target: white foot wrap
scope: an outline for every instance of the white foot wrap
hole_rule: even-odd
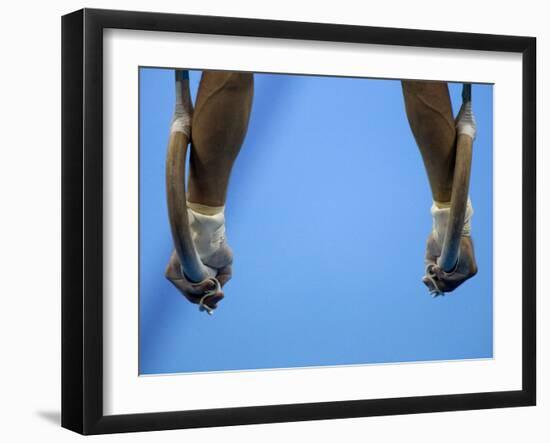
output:
[[[442,246],[445,238],[450,212],[450,203],[446,204],[442,204],[434,202],[431,208],[431,212],[433,220],[433,232],[434,238],[438,245]],[[462,235],[465,236],[470,236],[471,232],[471,219],[474,213],[470,198],[468,198],[467,206],[465,215],[464,224]]]
[[[176,132],[181,132],[185,134],[189,137],[190,136],[191,122],[193,110],[189,86],[189,80],[186,78],[178,77],[176,81],[176,101],[175,108],[171,124],[171,133]]]
[[[197,252],[203,263],[208,263],[209,259],[222,247],[225,241],[225,219],[223,209],[219,212],[213,215],[206,215],[195,211],[189,207],[189,205],[193,206],[193,203],[188,203],[188,213],[189,224],[193,239]]]

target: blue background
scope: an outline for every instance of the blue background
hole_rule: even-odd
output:
[[[141,68],[140,75],[140,374],[149,374],[396,362],[493,357],[492,273],[492,85],[473,85],[473,104],[478,126],[471,182],[471,195],[474,208],[473,231],[479,274],[448,296],[432,299],[421,281],[426,238],[431,229],[431,196],[423,164],[406,119],[400,81],[388,80],[256,74],[253,109],[246,139],[233,171],[226,206],[227,235],[235,254],[234,277],[225,287],[226,296],[212,318],[198,311],[163,276],[172,247],[167,214],[164,179],[166,150],[174,101],[174,75],[171,69]],[[449,84],[455,115],[461,103],[461,84]],[[190,72],[192,91],[195,97],[201,72]]]

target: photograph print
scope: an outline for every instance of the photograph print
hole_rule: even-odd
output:
[[[493,84],[371,78],[139,67],[139,375],[144,376],[209,372],[248,371],[359,365],[404,364],[493,358]]]

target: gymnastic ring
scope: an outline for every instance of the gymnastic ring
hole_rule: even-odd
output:
[[[221,291],[221,285],[217,279],[215,278],[211,278],[210,280],[214,282],[216,286],[214,287],[216,288],[206,291],[199,301],[199,311],[203,312],[204,311],[209,315],[213,315],[213,312],[215,308],[212,308],[205,303],[205,302],[208,298],[214,296],[220,289]]]

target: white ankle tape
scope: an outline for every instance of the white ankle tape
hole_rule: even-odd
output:
[[[195,246],[198,254],[202,261],[204,262],[218,250],[225,240],[225,219],[223,210],[214,215],[205,215],[188,208],[188,214],[189,224]]]
[[[431,212],[433,220],[433,228],[432,228],[435,241],[441,246],[443,243],[446,233],[450,212],[450,207],[440,207],[434,202],[431,208]],[[470,198],[468,198],[467,206],[464,220],[464,224],[462,234],[464,236],[471,236],[471,219],[474,212]]]
[[[205,215],[215,215],[219,213],[219,212],[223,212],[225,207],[224,205],[220,206],[212,206],[206,205],[199,203],[191,202],[187,201],[187,207],[197,213]]]

